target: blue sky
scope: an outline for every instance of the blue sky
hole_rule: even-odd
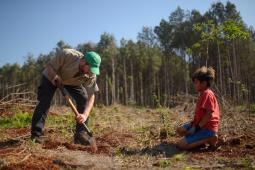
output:
[[[118,42],[122,38],[136,40],[137,33],[140,32],[143,26],[149,26],[153,27],[159,24],[161,19],[167,19],[170,13],[179,6],[186,10],[196,9],[203,13],[209,9],[214,0],[0,0],[0,66],[9,63],[16,63],[23,64],[28,53],[32,53],[35,57],[42,53],[47,53],[54,48],[59,40],[63,40],[74,47],[81,43],[91,41],[97,43],[102,33],[106,32],[113,33]],[[235,3],[243,18],[247,25],[255,27],[255,0],[230,0]]]

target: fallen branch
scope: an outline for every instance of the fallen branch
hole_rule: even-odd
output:
[[[23,95],[30,94],[35,95],[35,93],[34,92],[26,91],[24,92],[11,93],[7,95],[0,100],[0,102],[4,102],[4,100],[10,97],[14,97],[16,94],[16,96],[19,95]]]
[[[22,83],[20,84],[19,84],[7,87],[6,89],[9,89],[18,87],[23,86],[28,84],[26,83]]]

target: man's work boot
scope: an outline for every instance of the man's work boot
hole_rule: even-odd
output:
[[[77,144],[86,145],[84,146],[91,144],[89,142],[90,136],[86,133],[88,132],[82,131],[80,132],[76,132],[74,135],[74,143]]]

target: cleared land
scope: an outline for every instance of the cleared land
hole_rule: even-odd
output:
[[[95,108],[92,114],[90,126],[94,131],[97,142],[99,148],[98,153],[91,153],[89,146],[74,145],[72,140],[74,125],[73,113],[66,107],[56,107],[52,108],[47,119],[44,137],[45,141],[42,145],[33,142],[26,137],[29,135],[31,117],[33,110],[26,109],[26,110],[13,109],[8,112],[1,113],[0,124],[0,169],[24,169],[28,170],[43,169],[159,169],[163,168],[170,169],[255,169],[255,113],[250,113],[241,107],[230,109],[222,112],[221,129],[219,136],[219,141],[221,145],[216,151],[212,151],[205,147],[188,152],[178,150],[175,145],[176,141],[180,139],[175,134],[175,129],[179,124],[190,120],[194,104],[188,103],[169,109],[165,108],[155,109],[122,106],[118,105],[109,107],[99,107]]]

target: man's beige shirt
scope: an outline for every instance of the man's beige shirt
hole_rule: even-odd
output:
[[[79,86],[83,85],[86,89],[89,95],[90,94],[99,91],[96,81],[96,76],[89,78],[85,75],[80,73],[79,68],[80,59],[83,57],[83,54],[76,50],[72,49],[64,49],[57,52],[55,57],[50,60],[48,64],[52,67],[56,74],[61,77],[64,85]],[[47,69],[44,69],[43,74],[46,78],[47,77],[51,82],[55,76],[48,73]]]

